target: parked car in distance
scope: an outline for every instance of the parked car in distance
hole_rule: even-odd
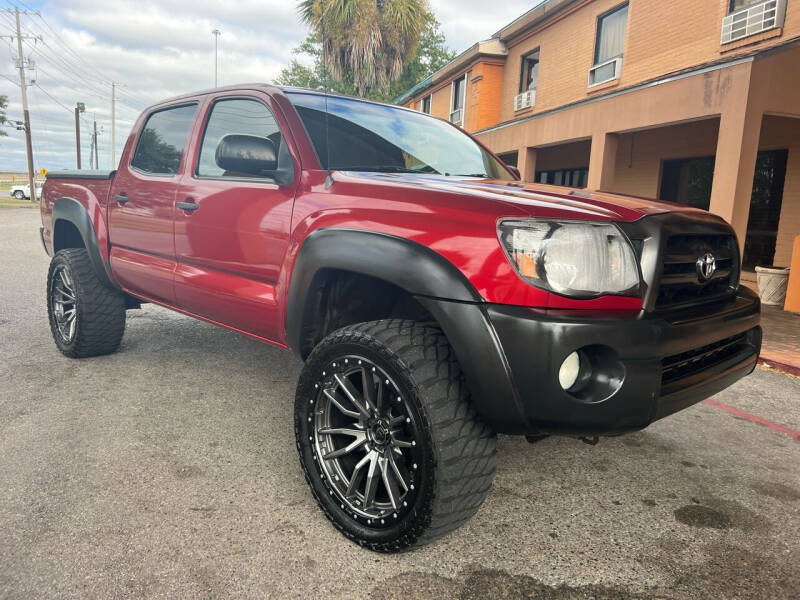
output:
[[[41,237],[51,261],[47,285],[48,319],[57,348],[70,358],[115,353],[124,334],[126,311],[149,301],[293,351],[304,362],[295,397],[294,425],[300,462],[311,491],[324,513],[345,536],[371,549],[390,553],[429,542],[460,526],[476,512],[489,492],[496,466],[496,434],[590,437],[635,431],[726,388],[754,369],[761,346],[760,307],[757,296],[739,284],[740,251],[733,229],[719,217],[698,209],[625,196],[524,183],[476,140],[452,124],[412,110],[308,90],[249,84],[189,94],[149,107],[135,123],[116,171],[50,172],[44,188]]]
[[[12,185],[9,191],[9,195],[14,198],[21,200],[31,198],[30,191],[30,185],[26,183],[27,184],[16,185]],[[40,199],[42,196],[42,192],[44,185],[44,181],[35,181],[34,183],[36,194],[36,199]]]

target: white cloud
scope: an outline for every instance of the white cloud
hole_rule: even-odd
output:
[[[45,43],[29,41],[23,51],[36,62],[36,85],[29,88],[35,167],[52,169],[75,168],[74,118],[71,110],[77,101],[85,102],[87,110],[82,121],[82,151],[84,164],[88,166],[90,125],[95,116],[103,132],[99,137],[99,155],[101,169],[110,165],[110,80],[120,81],[117,109],[117,158],[139,111],[149,104],[174,95],[213,86],[213,38],[211,29],[221,28],[219,70],[220,85],[272,80],[292,58],[291,50],[307,36],[307,28],[299,22],[295,0],[241,0],[233,3],[216,0],[110,0],[100,3],[95,0],[26,0],[25,5],[40,11],[47,24],[37,16],[23,16],[23,27],[27,35],[41,35]],[[484,0],[431,0],[431,5],[440,21],[449,46],[460,52],[478,40],[486,38],[538,2],[534,0],[506,0],[488,10]],[[10,136],[0,138],[0,170],[21,170],[26,168],[23,133],[6,128]],[[0,93],[9,97],[8,117],[16,120],[22,116],[19,87],[0,76]],[[0,40],[0,74],[17,81],[13,61],[16,51],[6,40]],[[13,28],[13,17],[0,12],[0,35],[9,35]]]

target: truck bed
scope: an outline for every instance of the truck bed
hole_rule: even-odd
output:
[[[105,225],[107,221],[107,199],[116,170],[66,170],[49,172],[43,189],[40,207],[42,219],[42,240],[48,254],[52,255],[52,245],[53,235],[52,218],[53,204],[60,198],[70,198],[81,204],[91,216],[95,228],[101,230],[95,232],[99,241],[105,241]],[[100,247],[101,254],[106,258],[107,246],[101,242]]]

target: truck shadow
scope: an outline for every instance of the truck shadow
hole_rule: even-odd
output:
[[[211,528],[233,510],[218,489],[243,486],[264,502],[264,513],[254,525],[265,539],[278,540],[303,556],[305,547],[335,547],[340,560],[375,560],[385,577],[376,577],[373,598],[392,598],[392,590],[402,589],[404,597],[435,598],[478,598],[491,588],[495,598],[561,598],[790,597],[799,589],[795,567],[800,561],[796,548],[781,551],[775,515],[795,508],[799,492],[793,486],[777,482],[779,471],[759,470],[736,439],[738,422],[701,405],[641,431],[617,438],[604,438],[595,448],[569,438],[549,438],[531,446],[523,438],[500,436],[498,470],[493,489],[479,513],[466,525],[437,543],[399,557],[381,558],[351,544],[341,545],[338,532],[329,526],[308,492],[296,458],[293,428],[294,389],[302,364],[291,353],[161,309],[147,308],[131,315],[123,349],[107,360],[135,365],[144,376],[136,392],[150,410],[169,398],[168,419],[196,422],[189,431],[175,433],[175,428],[151,422],[152,456],[173,474],[173,486],[184,494],[204,492],[204,500],[191,510]],[[624,585],[554,585],[564,568],[580,581],[643,582],[629,589]],[[445,577],[430,572],[430,562],[447,561],[459,554],[459,574]],[[324,577],[326,560],[305,561],[308,577]],[[244,456],[246,469],[230,466]],[[170,430],[172,437],[159,437],[159,430]]]

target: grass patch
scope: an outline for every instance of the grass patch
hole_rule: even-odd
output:
[[[26,200],[21,201],[13,198],[0,197],[0,209],[5,208],[39,208],[39,202],[33,202]]]

